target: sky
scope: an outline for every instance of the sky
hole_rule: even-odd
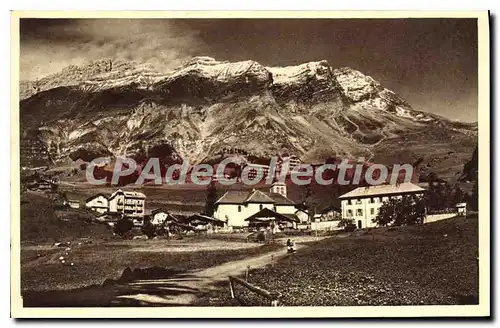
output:
[[[124,59],[150,63],[162,71],[167,71],[180,65],[193,56],[209,56],[219,60],[235,61],[254,60],[265,66],[289,66],[311,61],[327,60],[333,68],[347,66],[372,77],[405,99],[416,109],[441,115],[451,119],[469,122],[477,122],[477,60],[477,19],[212,19],[208,20],[194,19],[22,19],[20,27],[20,79],[36,79],[58,71],[71,64],[82,64],[92,60],[107,58]]]

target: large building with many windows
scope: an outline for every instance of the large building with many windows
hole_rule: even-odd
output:
[[[120,189],[115,192],[109,197],[109,212],[115,212],[122,213],[126,216],[131,217],[138,217],[142,218],[144,215],[145,206],[145,202],[146,196],[142,193],[134,191],[123,191]]]
[[[393,197],[400,198],[404,195],[409,195],[413,194],[418,195],[422,195],[426,190],[410,182],[406,183],[377,185],[378,186],[359,187],[339,197],[341,201],[342,218],[353,219],[358,228],[376,227],[376,224],[372,220],[376,217],[380,208],[383,203]]]

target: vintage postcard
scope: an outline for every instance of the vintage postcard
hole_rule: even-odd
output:
[[[11,13],[12,29],[12,224],[12,317],[165,318],[490,317],[489,12],[28,12]]]

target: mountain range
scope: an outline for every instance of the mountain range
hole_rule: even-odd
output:
[[[424,169],[434,169],[443,174],[456,174],[469,159],[477,143],[477,123],[456,122],[427,112],[413,109],[409,103],[371,77],[349,67],[334,68],[326,61],[310,62],[290,67],[267,67],[250,60],[238,62],[218,61],[209,57],[195,57],[172,71],[162,72],[146,64],[117,60],[100,60],[81,66],[70,66],[59,72],[34,81],[21,81],[20,86],[21,142],[42,144],[50,165],[80,160],[87,161],[100,156],[130,156],[136,158],[159,157],[173,160],[188,159],[192,163],[211,161],[225,153],[235,150],[257,159],[266,159],[284,152],[298,156],[305,162],[322,162],[330,158],[363,158],[367,161],[389,164],[419,162]],[[22,156],[22,165],[29,166],[31,156]]]

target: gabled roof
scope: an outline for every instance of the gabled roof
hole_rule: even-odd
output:
[[[243,204],[246,199],[248,195],[248,191],[242,190],[228,190],[223,196],[218,199],[216,203],[219,204]]]
[[[324,208],[319,212],[322,214],[324,214],[330,211],[339,212],[340,214],[341,210],[339,207],[333,205],[329,205],[331,206],[328,206]]]
[[[274,200],[276,205],[295,205],[295,202],[284,196],[280,194],[276,193],[268,193],[269,197],[273,199]]]
[[[221,197],[217,200],[216,204],[233,204],[256,203],[273,203],[277,205],[297,205],[294,201],[280,194],[276,193],[265,192],[258,190],[246,191],[248,190],[229,190]]]
[[[190,217],[189,218],[189,222],[197,221],[208,222],[213,223],[211,224],[222,225],[222,227],[225,223],[226,222],[212,217],[200,214],[195,214]]]
[[[89,197],[86,199],[85,200],[86,203],[96,198],[101,196],[107,199],[108,199],[108,196],[102,193],[100,193],[95,195],[94,195],[90,197]]]
[[[264,193],[258,190],[254,190],[248,197],[245,201],[247,203],[275,203],[275,200]]]
[[[168,211],[162,208],[158,208],[151,211],[152,216],[153,215],[157,213],[164,212],[164,213],[169,214]]]
[[[294,214],[284,214],[278,213],[272,210],[267,208],[263,208],[263,209],[245,219],[245,221],[260,221],[264,220],[267,221],[266,219],[271,217],[275,218],[278,221],[299,222],[300,221],[296,215]]]
[[[113,199],[115,197],[119,194],[123,194],[125,197],[130,198],[144,199],[146,198],[145,194],[135,191],[124,191],[120,189],[118,189],[118,190],[111,194],[111,195],[109,198],[109,200]]]
[[[339,199],[356,198],[370,197],[375,196],[384,195],[399,194],[419,192],[424,192],[424,189],[412,183],[408,182],[409,183],[393,184],[386,184],[374,186],[363,187],[359,187],[347,193],[340,196]]]

